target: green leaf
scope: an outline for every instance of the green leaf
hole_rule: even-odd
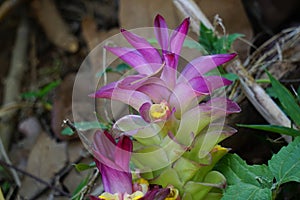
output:
[[[88,183],[90,176],[89,174],[86,178],[81,181],[74,191],[71,198],[73,200],[81,200],[82,198],[80,193],[81,193],[83,189]]]
[[[235,81],[239,79],[239,76],[233,73],[225,73],[227,74],[222,74],[221,76],[231,81]]]
[[[47,95],[50,91],[57,87],[61,82],[60,80],[56,80],[58,81],[54,81],[48,84],[40,89],[36,91],[31,91],[22,93],[21,96],[22,98],[27,99],[31,99],[42,98]]]
[[[236,33],[232,33],[234,34],[229,34],[227,37],[227,42],[230,48],[231,48],[231,46],[235,40],[238,40],[236,39],[246,36],[244,34]]]
[[[247,165],[245,161],[241,159],[238,155],[234,154],[228,154],[217,164],[216,168],[217,170],[222,172],[226,178],[229,185],[237,185],[241,183],[245,183],[253,185],[259,187],[263,188],[267,187],[271,188],[273,179],[273,177],[270,171],[266,165],[255,165],[251,166]]]
[[[97,121],[93,121],[91,122],[82,122],[74,123],[74,126],[80,131],[84,131],[92,129],[103,129],[101,130],[109,129],[108,125],[106,125]],[[68,127],[64,129],[63,129],[61,133],[63,135],[67,135],[69,136],[74,134],[73,130],[69,127]]]
[[[122,64],[117,65],[116,70],[115,68],[116,72],[123,73],[128,70],[132,69],[130,66],[125,63],[120,63]]]
[[[190,181],[184,186],[184,196],[188,196],[190,198],[183,198],[185,199],[194,200],[198,200],[205,199],[206,195],[210,192],[212,188],[224,188],[226,184],[226,180],[224,176],[219,172],[215,171],[212,171],[208,173],[204,180],[204,182],[200,182]]]
[[[201,23],[200,28],[200,33],[199,42],[209,54],[214,54],[227,53],[229,52],[234,41],[239,38],[244,36],[245,35],[237,33],[221,36],[223,37],[218,37],[214,32],[214,31],[206,27],[205,26],[203,23]]]
[[[89,164],[82,163],[74,164],[74,166],[78,172],[79,172],[89,169],[97,167],[96,166],[95,162],[93,162]]]
[[[214,45],[213,45],[218,39],[216,35],[214,34],[213,30],[212,30],[208,28],[202,23],[200,25],[200,31],[199,42],[205,49],[209,54],[211,54],[215,53]]]
[[[269,167],[272,172],[274,175],[279,185],[287,182],[292,181],[300,182],[300,137],[296,137],[294,141],[292,142],[287,146],[282,148],[277,154],[273,155],[272,159],[269,162]]]
[[[292,128],[282,126],[274,125],[253,125],[237,124],[237,126],[242,127],[244,127],[254,129],[266,131],[273,132],[277,133],[282,134],[293,136],[300,136],[300,131]]]
[[[153,184],[157,184],[163,186],[161,187],[165,187],[171,184],[176,188],[182,191],[183,185],[183,184],[180,179],[177,173],[174,169],[170,168],[167,168],[167,169],[163,171],[160,175],[160,176],[155,179],[154,179],[149,183]]]
[[[300,108],[296,100],[289,90],[286,88],[277,80],[269,73],[267,72],[268,75],[270,79],[272,86],[272,87],[280,102],[284,110],[286,111],[287,115],[291,117],[291,118],[297,126],[300,126]]]
[[[272,198],[272,194],[270,189],[266,188],[261,188],[251,184],[244,183],[240,183],[235,185],[230,186],[227,188],[223,197],[222,200],[271,200]]]
[[[48,94],[49,92],[58,86],[61,82],[60,80],[56,80],[58,81],[54,81],[48,84],[42,88],[37,92],[37,97],[41,98]]]
[[[187,159],[183,157],[180,157],[174,164],[173,168],[176,170],[179,177],[182,182],[185,183],[189,180],[191,180],[193,177],[202,166],[199,165],[199,164]]]

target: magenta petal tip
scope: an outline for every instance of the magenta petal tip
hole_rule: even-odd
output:
[[[225,54],[213,55],[213,57],[212,58],[216,65],[217,66],[221,65],[230,61],[238,55],[236,53],[232,53],[230,54]]]

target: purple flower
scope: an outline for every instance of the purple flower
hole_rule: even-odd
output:
[[[132,194],[132,176],[129,168],[129,164],[131,156],[132,148],[132,142],[130,138],[126,136],[122,136],[117,143],[115,141],[111,135],[107,132],[97,131],[94,136],[93,150],[93,154],[95,159],[96,165],[100,172],[102,176],[102,182],[104,187],[104,191],[113,194],[117,193],[120,194]]]
[[[127,131],[129,135],[135,135],[141,128],[149,126],[147,123],[154,122],[165,121],[174,115],[179,120],[188,115],[186,111],[190,111],[189,115],[195,115],[201,111],[209,111],[213,110],[220,115],[224,115],[236,112],[240,110],[237,104],[225,98],[216,98],[202,104],[198,105],[198,102],[206,96],[211,94],[215,90],[221,87],[231,84],[231,81],[219,76],[205,76],[205,74],[220,65],[232,60],[237,54],[224,54],[204,56],[195,59],[189,62],[177,78],[177,68],[180,52],[188,30],[189,20],[187,17],[170,35],[167,26],[163,17],[157,15],[154,23],[155,27],[154,31],[158,42],[162,50],[162,54],[145,39],[139,36],[125,30],[121,31],[123,35],[134,48],[114,47],[106,47],[106,49],[116,55],[135,69],[140,74],[128,76],[121,80],[109,84],[99,89],[96,93],[90,96],[98,98],[106,98],[123,102],[131,106],[139,112],[141,116],[132,115],[126,116],[118,121],[114,126],[119,128],[128,123],[134,123],[142,126],[134,128],[132,127],[124,127],[121,131]]]
[[[123,30],[121,32],[133,48],[117,47],[106,47],[107,50],[114,54],[134,68],[139,73],[136,75],[130,75],[118,81],[110,83],[104,86],[91,96],[98,98],[105,98],[113,100],[117,100],[129,105],[139,112],[140,115],[127,115],[117,120],[113,127],[113,131],[123,134],[133,136],[135,140],[144,145],[157,145],[153,151],[157,148],[163,147],[164,151],[168,151],[166,157],[162,156],[161,166],[167,166],[169,162],[189,148],[199,133],[212,122],[228,114],[239,112],[240,108],[236,103],[223,97],[211,98],[207,100],[207,97],[212,94],[215,90],[232,83],[231,81],[219,76],[213,75],[209,76],[205,74],[210,71],[234,58],[236,54],[225,54],[202,56],[193,60],[185,66],[179,75],[177,71],[179,58],[182,46],[188,32],[189,18],[186,19],[170,34],[164,19],[159,14],[155,19],[154,25],[155,25],[154,31],[158,42],[161,48],[161,53],[155,48],[145,39],[133,33]],[[218,135],[209,142],[204,144],[201,152],[209,153],[218,141]],[[139,161],[144,164],[147,163],[151,169],[156,168],[157,162],[149,162],[141,156],[135,155]],[[181,150],[177,149],[182,146]]]

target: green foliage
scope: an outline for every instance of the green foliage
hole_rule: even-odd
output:
[[[58,81],[54,81],[46,85],[40,89],[36,91],[32,91],[23,93],[21,95],[22,98],[29,100],[41,99],[45,97],[48,93],[58,86],[61,82],[60,80],[56,80]]]
[[[267,72],[268,75],[271,83],[272,87],[268,88],[267,92],[271,97],[276,98],[278,99],[281,107],[285,112],[298,127],[300,126],[300,106],[298,105],[299,91],[299,87],[296,93],[296,97],[294,97],[292,93],[269,73]],[[300,131],[291,127],[287,127],[275,125],[244,125],[240,124],[237,126],[250,128],[259,130],[268,131],[291,136],[300,136]]]
[[[79,130],[80,131],[86,131],[92,129],[99,129],[106,130],[110,128],[110,126],[109,124],[105,124],[97,121],[93,121],[91,122],[80,122],[74,123],[75,128]],[[74,134],[73,130],[69,127],[66,127],[66,128],[62,130],[61,134],[64,135],[70,136]]]
[[[275,198],[278,188],[284,183],[292,181],[300,182],[300,137],[296,137],[296,139],[287,146],[283,148],[269,160],[268,165],[247,165],[237,154],[229,154],[226,156],[217,164],[216,169],[220,171],[226,177],[228,185],[223,197],[224,200],[231,199],[263,199],[265,200]]]
[[[226,35],[219,37],[214,33],[214,31],[208,28],[202,23],[201,24],[200,29],[200,33],[199,42],[209,54],[218,54],[227,53],[229,52],[234,41],[239,38],[245,36],[243,35],[238,33]]]
[[[82,192],[87,185],[90,177],[89,174],[86,178],[81,181],[73,193],[71,199],[74,200],[81,200],[83,199],[82,194]]]
[[[231,81],[235,81],[239,79],[238,75],[237,75],[233,73],[225,73],[227,74],[222,74],[221,76]]]
[[[300,182],[300,137],[296,137],[295,141],[294,141],[287,146],[282,148],[279,152],[279,153],[274,155],[270,161],[268,162],[270,170],[275,177],[277,182],[276,184],[279,185],[291,181]]]
[[[273,132],[286,135],[293,136],[300,136],[300,131],[292,128],[282,126],[274,125],[249,125],[237,124],[237,126],[242,127],[250,128],[260,130],[266,131]]]
[[[282,107],[287,114],[293,121],[297,126],[300,126],[300,108],[298,104],[296,99],[288,89],[284,86],[269,73],[267,72],[268,75],[272,85],[272,89],[275,95],[278,99]]]
[[[228,187],[228,188],[222,199],[223,200],[267,200],[272,198],[272,196],[271,191],[267,188],[261,188],[254,185],[249,184],[245,183],[238,183],[240,184],[233,185]]]
[[[93,162],[89,164],[82,163],[74,164],[74,166],[78,172],[84,171],[92,168],[95,168],[96,166],[95,162]]]

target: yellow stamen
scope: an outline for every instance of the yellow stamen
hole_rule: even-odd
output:
[[[170,113],[170,110],[166,102],[164,101],[159,104],[153,104],[150,108],[150,112],[149,110],[151,118],[156,119],[166,119]]]
[[[146,179],[142,178],[140,178],[134,182],[137,183],[139,185],[140,189],[138,190],[141,190],[144,194],[147,193],[149,187],[149,183]]]
[[[119,194],[117,193],[113,194],[106,192],[103,193],[99,196],[97,196],[101,199],[106,200],[121,200],[119,198]]]
[[[127,194],[124,195],[124,200],[138,200],[144,196],[144,193],[140,191],[137,191],[132,194],[131,195]]]

